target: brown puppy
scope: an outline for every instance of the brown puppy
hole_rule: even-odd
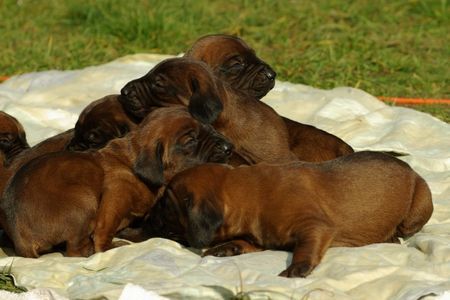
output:
[[[345,246],[350,247],[385,242],[398,242],[398,237],[407,237],[419,231],[432,215],[433,207],[430,190],[425,181],[404,162],[386,154],[371,152],[360,152],[322,163],[299,162],[281,165],[260,164],[235,168],[219,164],[207,164],[189,169],[176,175],[168,185],[162,197],[152,209],[148,219],[153,235],[175,239],[198,248],[214,246],[204,253],[205,255],[228,256],[267,249],[293,250],[292,264],[279,275],[291,277],[306,276],[316,267],[329,247]]]
[[[21,167],[33,159],[41,156],[45,154],[62,151],[67,149],[73,151],[84,151],[90,149],[98,149],[104,147],[109,140],[123,136],[128,132],[138,126],[128,118],[117,99],[119,95],[110,95],[90,103],[81,113],[75,126],[75,129],[70,129],[55,136],[49,138],[19,153],[13,160],[9,160],[8,166],[0,176],[0,194],[1,194],[8,179]]]
[[[108,95],[89,104],[81,113],[75,126],[74,135],[68,146],[68,150],[83,151],[89,149],[98,149],[104,147],[109,140],[115,138],[122,137],[137,126],[137,123],[130,119],[126,114],[118,100],[119,95]]]
[[[13,242],[18,255],[29,257],[36,257],[43,253],[51,250],[53,246],[65,242],[68,256],[86,256],[99,251],[105,251],[111,247],[114,234],[119,230],[127,226],[133,219],[144,215],[153,204],[155,195],[160,187],[175,174],[184,169],[206,161],[218,161],[225,162],[230,153],[231,145],[208,125],[202,125],[191,117],[184,107],[157,109],[149,115],[136,130],[132,131],[125,137],[112,140],[107,146],[95,152],[62,152],[45,155],[33,160],[24,166],[15,174],[5,191],[0,206],[1,219],[6,232]]]
[[[0,110],[0,196],[2,192],[7,180],[10,176],[10,172],[8,170],[10,166],[15,160],[18,155],[29,148],[25,132],[23,126],[19,123],[17,119],[6,113]]]
[[[256,56],[255,51],[251,48],[241,39],[237,37],[228,35],[219,34],[217,35],[209,35],[199,38],[185,54],[184,57],[190,58],[202,61],[209,65],[216,76],[242,92],[257,99],[261,99],[274,87],[276,75],[275,71],[266,63]]]
[[[260,99],[264,96],[274,87],[276,74],[269,65],[256,56],[255,51],[251,48],[241,39],[237,37],[226,35],[208,35],[197,40],[190,49],[186,52],[185,57],[189,57],[195,59],[203,61],[211,67],[215,75],[236,89],[247,95],[253,96],[256,100]],[[316,162],[328,160],[354,152],[349,145],[339,138],[313,126],[300,123],[284,117],[282,118],[287,127],[289,135],[289,142],[291,150],[295,153],[299,160]]]
[[[255,101],[252,97],[243,94],[216,78],[206,64],[198,61],[185,58],[173,58],[161,62],[143,77],[132,81],[126,84],[121,91],[122,96],[120,100],[126,111],[138,117],[142,117],[155,107],[178,105],[188,106],[189,110],[194,117],[206,123],[212,123],[215,128],[230,139],[235,146],[235,153],[248,164],[256,163],[261,161],[274,162],[283,162],[296,160],[295,155],[290,151],[286,127],[280,116],[270,107],[263,102]],[[190,97],[193,93],[195,97]]]
[[[26,135],[22,125],[17,121],[17,119],[6,113],[0,110],[0,160],[1,166],[9,165],[15,156],[17,155],[25,149],[30,148],[26,139]]]

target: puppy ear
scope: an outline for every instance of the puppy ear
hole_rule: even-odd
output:
[[[164,176],[163,158],[164,148],[161,142],[158,141],[154,151],[153,156],[146,151],[142,151],[138,156],[135,163],[133,168],[134,172],[138,177],[141,180],[148,186],[152,188],[159,188],[165,183]]]
[[[195,78],[191,78],[192,95],[188,107],[190,114],[196,119],[202,123],[207,124],[211,124],[216,120],[223,109],[223,105],[216,91],[211,84],[202,90],[198,80]]]
[[[213,241],[215,232],[223,224],[223,217],[222,213],[218,207],[213,204],[217,202],[214,195],[210,195],[208,199],[204,199],[197,207],[191,208],[188,207],[188,221],[187,240],[192,247],[199,248],[203,248],[209,245]]]

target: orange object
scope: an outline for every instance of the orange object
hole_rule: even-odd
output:
[[[381,96],[377,98],[381,99],[380,100],[388,102],[392,102],[396,104],[445,104],[449,104],[450,106],[450,99],[436,99],[416,98],[411,98],[391,97],[385,97]]]
[[[5,80],[9,79],[9,76],[0,76],[0,82],[7,81]]]

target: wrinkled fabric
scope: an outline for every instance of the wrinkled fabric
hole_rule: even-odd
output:
[[[276,276],[290,264],[291,252],[269,250],[227,258],[200,257],[197,250],[183,247],[176,242],[157,238],[95,254],[88,258],[67,258],[58,253],[47,254],[37,259],[14,257],[10,248],[0,251],[0,267],[10,267],[19,285],[31,291],[19,295],[0,291],[0,299],[85,299],[103,296],[109,299],[163,299],[225,299],[243,293],[254,299],[383,299],[448,299],[450,288],[450,126],[430,115],[406,108],[388,106],[364,91],[347,87],[323,90],[299,84],[278,81],[275,87],[263,100],[280,114],[297,121],[313,125],[339,136],[357,150],[391,151],[404,154],[400,159],[407,161],[428,183],[433,193],[434,213],[430,220],[419,233],[399,244],[376,244],[354,248],[337,247],[329,249],[319,266],[306,278],[290,279]],[[0,85],[0,109],[16,117],[24,125],[30,145],[58,133],[73,127],[81,110],[90,102],[109,94],[117,94],[125,83],[145,74],[160,61],[169,56],[137,54],[124,57],[106,64],[73,71],[44,71],[16,76]]]

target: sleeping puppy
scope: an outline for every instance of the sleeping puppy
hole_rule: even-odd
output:
[[[1,222],[7,234],[13,242],[18,255],[28,257],[37,257],[41,254],[49,251],[58,244],[66,243],[66,255],[71,256],[88,256],[94,252],[105,251],[113,246],[112,241],[115,233],[126,226],[133,220],[144,215],[151,207],[159,188],[165,184],[173,175],[182,170],[207,161],[225,162],[231,152],[232,145],[208,125],[204,125],[193,119],[184,107],[156,109],[145,119],[139,127],[124,137],[113,140],[100,150],[91,152],[61,152],[42,156],[29,162],[16,173],[5,190],[0,207]]]
[[[76,123],[73,137],[67,147],[69,150],[76,151],[83,151],[89,149],[98,149],[104,147],[109,140],[115,138],[122,137],[137,126],[137,123],[130,119],[126,114],[121,105],[118,101],[119,95],[108,95],[89,104],[81,113]]]
[[[0,196],[6,182],[10,176],[10,172],[8,170],[10,166],[15,160],[18,155],[29,148],[29,145],[26,139],[26,135],[23,126],[19,123],[17,119],[10,115],[0,110]]]
[[[197,248],[211,247],[203,255],[229,256],[267,249],[280,249],[293,251],[292,263],[279,275],[290,277],[305,277],[319,264],[328,247],[352,247],[385,242],[399,242],[399,237],[405,238],[419,231],[429,219],[433,210],[431,194],[427,183],[404,162],[386,154],[374,152],[359,152],[329,161],[320,163],[298,162],[280,165],[260,164],[235,168],[219,164],[207,164],[189,169],[176,175],[168,185],[163,195],[152,209],[148,218],[149,225],[148,229],[155,236],[170,238]]]
[[[256,56],[255,51],[246,44],[242,39],[232,36],[231,35],[209,35],[202,37],[196,41],[190,49],[186,52],[185,57],[196,59],[204,62],[211,67],[215,75],[230,85],[237,90],[258,100],[264,96],[274,87],[276,74],[269,65]],[[350,146],[341,139],[327,132],[310,125],[303,124],[284,117],[282,118],[286,125],[289,136],[289,142],[290,148],[296,155],[299,160],[315,162],[328,160],[354,152],[351,146]]]
[[[200,121],[211,124],[221,133],[230,139],[235,146],[235,154],[239,156],[239,160],[251,164],[263,161],[272,162],[285,162],[297,159],[289,148],[288,134],[284,123],[279,115],[270,107],[263,102],[255,101],[253,97],[241,93],[214,76],[208,66],[201,62],[185,58],[172,58],[161,62],[143,77],[127,83],[121,90],[122,95],[119,99],[127,112],[139,118],[143,117],[155,107],[181,105],[188,106],[191,114]],[[192,92],[200,96],[189,97]]]
[[[28,148],[16,155],[14,159],[9,161],[8,166],[0,177],[0,194],[1,194],[8,179],[19,169],[28,162],[36,158],[46,154],[67,150],[76,151],[85,151],[91,149],[98,149],[104,147],[109,140],[123,136],[128,132],[138,126],[128,118],[117,99],[119,95],[110,95],[92,102],[81,112],[74,129],[70,129],[57,135],[44,140],[30,148]]]
[[[10,115],[0,110],[0,162],[2,166],[8,165],[12,162],[13,158],[21,152],[29,147],[28,143],[26,139],[26,135],[23,126],[19,123],[17,119]]]
[[[199,38],[185,54],[184,57],[190,58],[202,61],[209,65],[216,76],[247,95],[254,97],[256,99],[260,99],[266,95],[275,85],[276,72],[266,63],[256,56],[255,51],[251,48],[240,38],[234,36],[219,34],[214,35],[209,35]]]

